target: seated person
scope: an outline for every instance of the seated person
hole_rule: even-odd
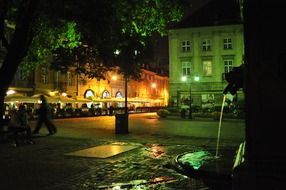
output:
[[[15,111],[12,116],[8,126],[8,129],[13,132],[14,144],[12,145],[16,146],[14,147],[19,146],[18,137],[19,133],[24,133],[25,137],[25,142],[29,143],[30,144],[34,144],[34,143],[31,138],[31,129],[28,123],[28,115],[26,111],[26,109],[24,105],[20,105],[18,111]]]

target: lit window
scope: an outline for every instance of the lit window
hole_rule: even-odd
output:
[[[202,42],[202,50],[205,51],[211,51],[211,43],[210,39],[204,39]]]
[[[210,61],[203,61],[203,72],[204,76],[211,76],[212,74],[212,62]]]
[[[182,41],[181,48],[182,48],[182,52],[190,52],[191,50],[191,42],[188,40],[184,40],[186,41]]]
[[[102,98],[109,98],[110,97],[110,93],[106,90],[105,90],[102,95]]]
[[[68,86],[71,86],[72,84],[72,79],[71,72],[67,72],[67,82]]]
[[[214,99],[214,94],[203,94],[202,93],[201,98],[202,103],[213,103],[215,98]]]
[[[233,65],[233,60],[224,60],[224,72],[227,73],[231,71],[232,71]]]
[[[119,91],[117,91],[115,97],[118,98],[123,98],[123,94]]]
[[[84,95],[85,98],[92,97],[94,97],[95,96],[93,91],[89,89],[87,90],[86,91]]]
[[[60,76],[60,71],[57,71],[56,74],[56,88],[59,88]]]
[[[189,62],[182,62],[182,76],[190,76],[191,70],[191,63]]]
[[[232,49],[232,39],[230,38],[224,38],[223,41],[224,48],[225,50]]]
[[[41,69],[41,82],[45,84],[47,83],[47,68],[43,67]]]

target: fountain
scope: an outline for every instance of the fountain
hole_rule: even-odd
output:
[[[175,162],[176,169],[177,171],[186,175],[191,178],[197,178],[201,180],[210,187],[217,189],[225,188],[229,188],[231,185],[231,169],[233,165],[232,161],[232,157],[234,152],[230,150],[224,150],[223,157],[219,155],[219,149],[222,121],[223,112],[226,99],[226,94],[224,94],[223,97],[222,105],[220,113],[219,123],[216,142],[215,154],[210,150],[204,150],[202,149],[191,152],[186,152],[181,154],[176,157]]]
[[[216,158],[220,157],[218,155],[218,153],[220,138],[221,127],[222,119],[223,111],[226,98],[226,96],[224,93],[223,98],[222,105],[220,115],[219,124],[217,138],[216,149],[215,158]]]
[[[219,148],[221,131],[223,111],[227,93],[235,95],[239,89],[243,87],[243,64],[238,67],[234,67],[233,70],[225,74],[225,78],[228,83],[223,92],[223,98],[221,110],[220,114],[216,145],[215,155],[205,150],[197,150],[193,152],[187,152],[177,156],[175,162],[176,170],[186,175],[191,178],[199,178],[201,179],[210,186],[216,189],[220,189],[231,188],[231,179],[233,167],[233,156],[236,150],[228,149],[230,150],[224,150],[223,156],[219,156]],[[239,164],[240,159],[236,158],[235,164]],[[242,153],[244,149],[242,146]]]

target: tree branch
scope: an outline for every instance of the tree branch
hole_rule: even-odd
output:
[[[7,40],[5,36],[5,19],[7,14],[8,6],[8,0],[0,0],[0,44],[1,42],[3,46],[8,50],[9,45]]]

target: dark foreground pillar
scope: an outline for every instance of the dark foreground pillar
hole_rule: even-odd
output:
[[[281,0],[274,0],[270,1],[264,0],[244,0],[244,11],[245,57],[245,82],[244,86],[246,101],[246,147],[245,162],[235,169],[234,174],[234,189],[283,189],[286,185],[286,153],[285,149],[286,139],[286,81],[286,42],[285,37],[286,31],[284,26],[286,15],[286,2]]]

